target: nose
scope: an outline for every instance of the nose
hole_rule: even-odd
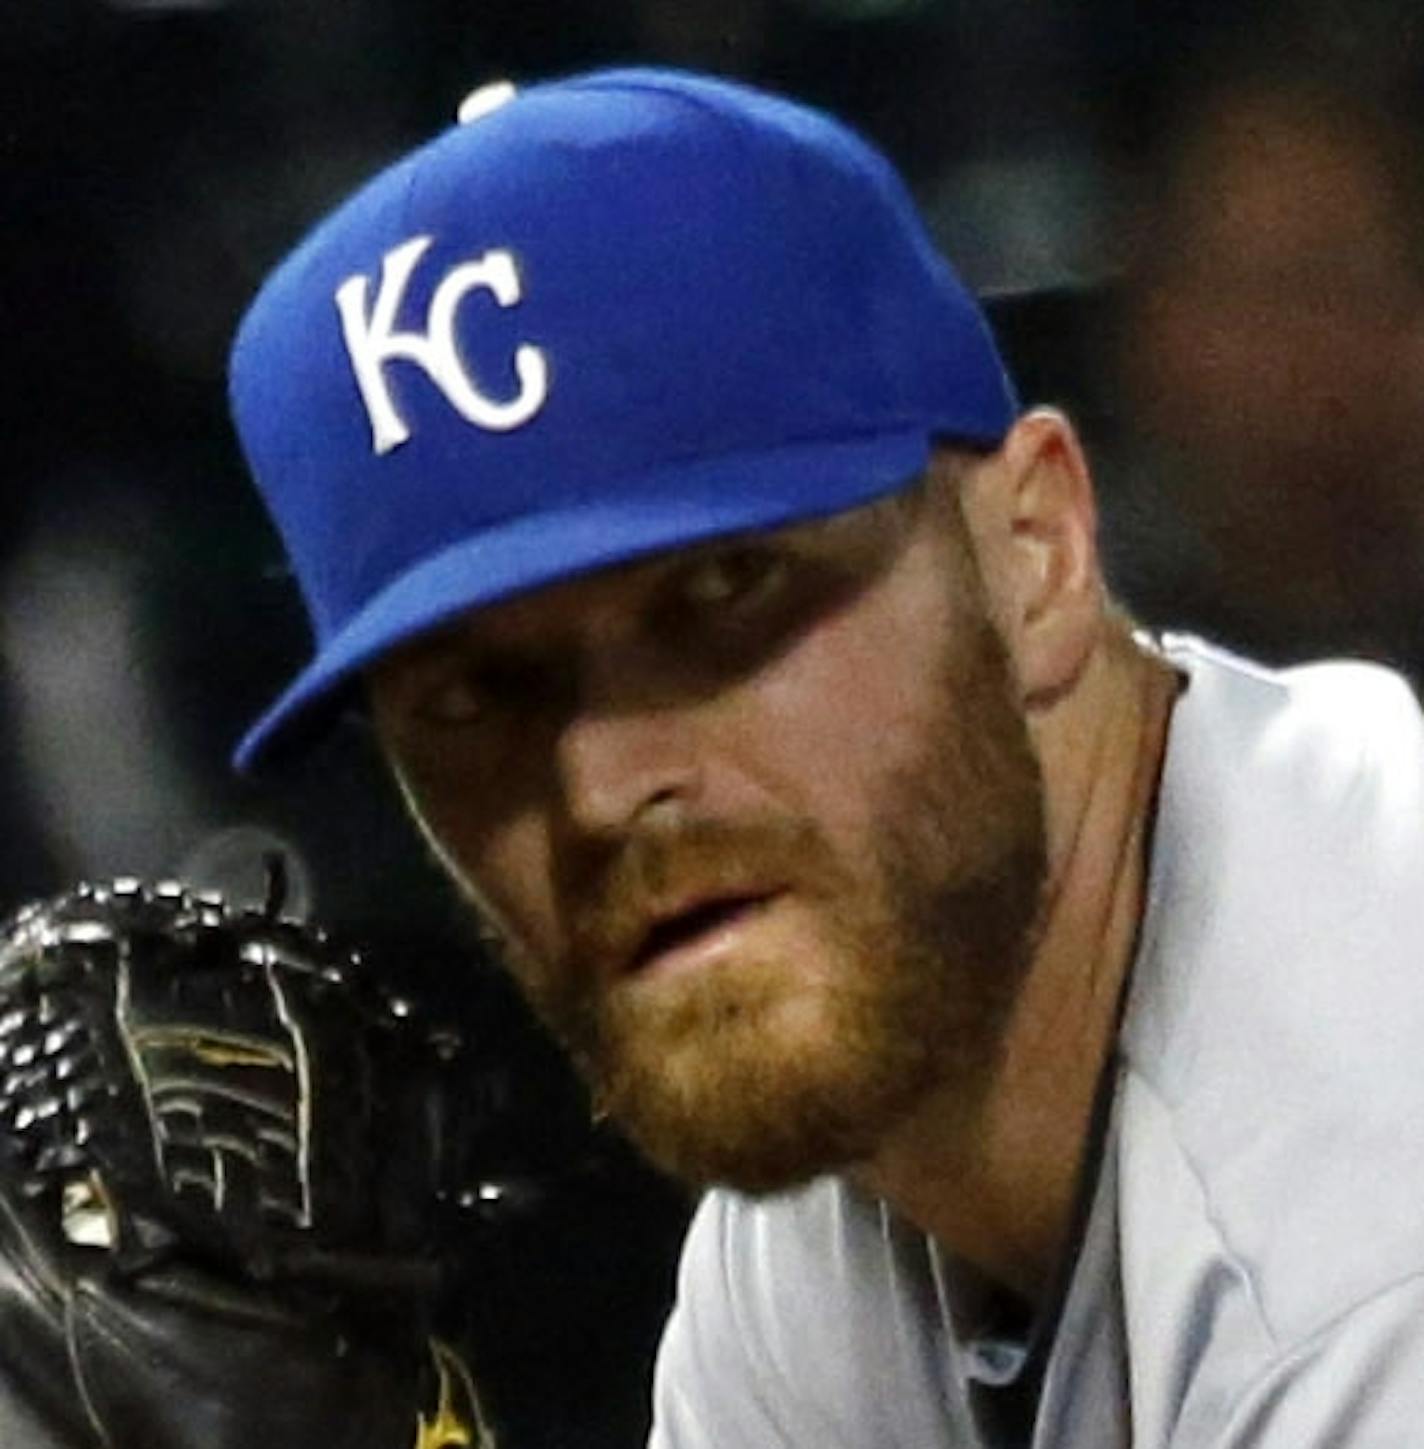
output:
[[[690,724],[673,708],[583,709],[566,723],[558,747],[558,766],[564,804],[570,825],[583,833],[606,836],[622,834],[653,815],[671,815],[690,805],[699,791],[701,774]]]

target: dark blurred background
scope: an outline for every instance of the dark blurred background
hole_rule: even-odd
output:
[[[1146,623],[1199,630],[1273,661],[1344,651],[1392,661],[1415,677],[1424,661],[1424,182],[1418,140],[1424,111],[1418,5],[1397,0],[1277,5],[1051,0],[25,0],[0,7],[0,312],[6,351],[0,410],[6,477],[0,507],[0,908],[99,875],[177,876],[242,897],[258,892],[264,852],[285,854],[297,905],[414,963],[471,1005],[500,1115],[490,1173],[526,1183],[489,1221],[489,1267],[476,1324],[494,1414],[514,1448],[635,1445],[645,1427],[648,1366],[687,1203],[587,1122],[579,1094],[483,958],[466,922],[409,834],[357,728],[338,735],[307,768],[259,785],[232,779],[225,762],[235,738],[304,657],[307,637],[271,531],[246,487],[223,407],[224,350],[242,306],[281,251],[353,184],[445,123],[476,85],[626,60],[685,64],[755,79],[827,106],[880,141],[906,173],[937,236],[971,282],[987,292],[1028,399],[1060,401],[1083,421],[1100,478],[1105,548],[1119,591]]]

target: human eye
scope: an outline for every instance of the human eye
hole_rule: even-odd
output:
[[[444,727],[467,726],[482,720],[490,713],[492,702],[487,684],[476,671],[466,667],[453,667],[436,673],[422,683],[413,700],[413,714],[424,723]]]
[[[501,722],[526,721],[555,702],[558,691],[551,671],[538,661],[519,656],[456,654],[433,662],[408,689],[409,710],[422,724],[439,728],[492,728]]]
[[[828,582],[814,560],[772,538],[712,548],[683,560],[655,594],[649,628],[665,649],[672,669],[681,676],[705,682],[756,668],[789,646],[829,602]]]
[[[778,598],[788,582],[788,567],[785,558],[767,549],[740,547],[713,551],[690,562],[678,580],[678,595],[686,605],[698,610],[750,613]]]

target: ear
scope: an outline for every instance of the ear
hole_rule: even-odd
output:
[[[973,469],[963,483],[963,510],[976,551],[990,611],[1004,639],[1026,703],[1048,703],[1070,689],[1087,663],[1103,632],[1105,593],[1096,541],[1096,510],[1090,474],[1080,442],[1069,420],[1056,410],[1043,408],[1026,413],[1011,429],[998,452]]]

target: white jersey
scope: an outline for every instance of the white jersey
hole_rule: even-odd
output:
[[[972,1284],[931,1242],[837,1179],[758,1202],[719,1190],[704,1198],[690,1232],[656,1374],[653,1449],[1200,1449],[1417,1449],[1424,1444],[1424,722],[1404,682],[1373,665],[1328,664],[1271,674],[1187,639],[1164,644],[1188,682],[1171,719],[1141,933],[1083,1231],[1051,1336],[1038,1353],[1017,1333],[976,1317]],[[1023,1392],[1030,1366],[1042,1394]]]

